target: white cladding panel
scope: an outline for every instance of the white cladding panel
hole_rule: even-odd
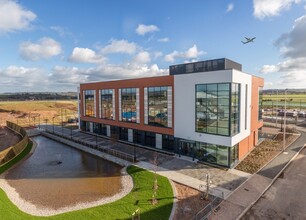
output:
[[[174,125],[174,137],[203,142],[227,146],[233,146],[245,138],[250,134],[250,117],[248,117],[247,129],[245,131],[245,84],[248,84],[248,97],[249,103],[251,103],[251,76],[236,70],[223,70],[219,71],[215,71],[179,75],[174,75]],[[196,127],[195,122],[196,121],[195,114],[195,97],[196,93],[195,89],[197,84],[218,83],[230,83],[232,82],[241,84],[240,92],[240,133],[232,137],[229,137],[195,132]],[[250,116],[250,104],[248,108],[248,116]]]
[[[116,112],[115,109],[116,111],[116,106],[115,102],[116,92],[115,91],[117,90],[113,89],[112,90],[113,94],[112,95],[112,108],[113,116],[113,120],[116,120]]]
[[[110,137],[111,136],[111,132],[110,125],[106,125],[107,131],[107,136]]]
[[[148,90],[146,86],[144,89],[144,124],[148,124]]]
[[[161,149],[162,149],[162,135],[160,134],[156,134],[156,148]]]
[[[129,142],[133,142],[133,129],[128,129],[128,140]]]

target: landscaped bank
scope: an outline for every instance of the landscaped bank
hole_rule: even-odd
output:
[[[150,201],[153,194],[153,190],[152,188],[155,174],[134,166],[127,167],[127,172],[132,176],[134,183],[134,187],[131,193],[118,201],[96,207],[48,217],[40,217],[32,216],[21,211],[14,205],[11,202],[7,197],[3,190],[0,190],[0,219],[14,220],[17,219],[63,219],[67,220],[84,219],[131,219],[131,214],[140,207],[141,219],[168,219],[171,213],[173,202],[173,193],[171,185],[167,178],[160,176],[157,177],[159,187],[157,193],[158,204],[153,206]]]

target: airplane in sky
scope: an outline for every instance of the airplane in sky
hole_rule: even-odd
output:
[[[246,43],[254,42],[254,40],[256,37],[251,38],[245,37],[246,41],[240,41],[244,44],[248,44]]]

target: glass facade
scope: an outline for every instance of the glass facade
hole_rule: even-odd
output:
[[[148,124],[151,125],[164,127],[168,127],[168,94],[167,96],[168,87],[149,87],[148,90]]]
[[[121,90],[121,113],[122,117],[121,120],[127,122],[131,122],[136,123],[137,112],[136,93],[136,88],[124,88],[122,89]]]
[[[84,114],[84,115],[88,117],[95,117],[95,90],[84,90],[84,105],[85,103],[84,111],[85,109]]]
[[[262,120],[262,111],[263,97],[263,88],[261,87],[259,87],[259,93],[258,98],[259,96],[259,100],[258,107],[259,105],[258,110],[258,120]]]
[[[145,132],[145,145],[152,147],[155,147],[156,145],[156,134],[152,132]]]
[[[221,135],[227,136],[231,136],[239,132],[240,106],[240,84],[232,83],[218,83],[214,84],[202,84],[196,85],[196,131],[198,132]]]
[[[111,89],[102,89],[104,90],[100,90],[101,98],[101,118],[105,119],[109,119],[113,120],[114,119],[113,110],[113,90]]]
[[[201,161],[208,163],[226,167],[232,167],[238,160],[238,145],[236,145],[232,147],[230,147],[219,145],[210,144],[201,142],[196,142],[195,158],[196,158]]]
[[[164,150],[173,151],[174,149],[174,137],[170,135],[164,135],[163,133],[162,138],[162,149]]]

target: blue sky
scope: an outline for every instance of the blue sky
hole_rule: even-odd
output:
[[[17,1],[7,0],[0,0],[0,92],[75,91],[79,83],[117,79],[163,75],[167,75],[169,65],[187,62],[225,57],[241,63],[245,72],[265,78],[265,88],[306,88],[306,0],[253,0],[219,1],[197,0],[191,1],[127,0],[123,1],[81,0],[46,0],[42,1],[32,0]],[[255,43],[241,44],[245,37],[256,37]]]

